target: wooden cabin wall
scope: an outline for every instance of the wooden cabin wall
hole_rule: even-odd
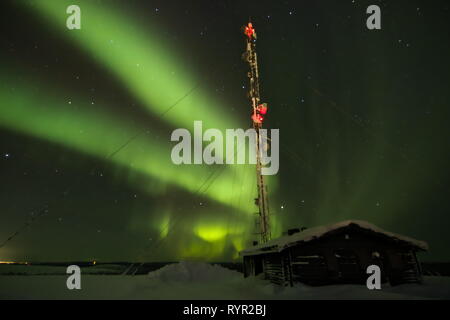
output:
[[[243,259],[243,267],[244,277],[252,276],[254,275],[253,258],[252,256],[245,256]]]
[[[264,255],[263,265],[264,267],[264,272],[266,279],[267,279],[276,284],[285,285],[286,279],[285,275],[284,264],[282,254],[278,253],[270,253]]]
[[[294,286],[293,285],[294,280],[293,280],[291,255],[290,250],[287,250],[281,253],[281,254],[283,261],[283,269],[285,282],[284,285]]]
[[[329,272],[324,251],[314,247],[304,248],[296,246],[289,249],[289,253],[291,265],[291,276],[292,282],[300,282],[313,285],[325,284],[329,282]]]
[[[330,279],[334,282],[343,283],[365,283],[367,277],[366,270],[369,265],[375,264],[380,266],[382,277],[382,282],[385,282],[391,273],[391,262],[389,258],[389,251],[399,246],[388,241],[350,230],[345,231],[330,237],[319,240],[316,246],[322,250],[327,259]]]
[[[388,256],[391,263],[390,265],[389,276],[391,284],[394,285],[405,283],[418,283],[422,282],[422,272],[421,268],[416,256],[416,252],[409,248],[399,247],[401,248],[393,248],[388,251]]]
[[[389,280],[394,284],[409,282],[420,282],[421,278],[420,266],[418,262],[414,251],[409,247],[356,232],[350,230],[312,242],[295,246],[289,248],[291,259],[292,280],[315,285],[330,283],[365,283],[367,279],[366,269],[370,265],[375,264],[380,266],[382,277],[382,282]]]
[[[403,283],[421,281],[421,269],[414,250],[411,246],[391,241],[373,235],[352,230],[342,230],[331,235],[313,241],[292,246],[279,253],[263,253],[256,255],[244,257],[244,276],[256,275],[261,271],[265,273],[265,278],[278,285],[291,285],[295,282],[300,282],[312,285],[321,285],[335,283],[354,283],[365,284],[368,276],[366,272],[367,267],[374,264],[379,265],[381,270],[382,282],[390,281],[393,285]]]

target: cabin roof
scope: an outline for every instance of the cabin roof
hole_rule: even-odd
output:
[[[330,225],[316,227],[304,230],[300,232],[270,240],[266,243],[254,246],[240,252],[241,256],[253,255],[265,253],[280,252],[289,247],[303,242],[305,243],[322,237],[334,231],[352,226],[354,227],[358,227],[363,230],[386,236],[391,239],[400,243],[405,243],[422,250],[428,250],[428,245],[426,242],[417,240],[401,235],[389,232],[365,221],[355,220],[348,220]]]

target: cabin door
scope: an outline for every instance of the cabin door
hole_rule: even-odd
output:
[[[338,267],[338,281],[345,283],[359,283],[363,281],[361,269],[358,257],[353,250],[345,249],[340,249],[335,251],[335,257],[337,261]]]
[[[263,272],[263,260],[261,256],[255,256],[254,259],[254,271],[255,276]]]

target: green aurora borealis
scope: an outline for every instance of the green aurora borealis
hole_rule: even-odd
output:
[[[365,28],[365,2],[338,4],[328,2],[275,4],[265,1],[242,4],[230,2],[183,4],[145,1],[7,1],[3,13],[17,19],[1,20],[6,38],[0,50],[0,131],[4,145],[1,150],[3,183],[0,195],[3,205],[0,242],[10,236],[44,204],[49,211],[0,250],[0,260],[157,260],[202,259],[212,261],[230,261],[254,239],[255,174],[253,165],[211,166],[203,165],[177,166],[171,163],[171,132],[178,127],[192,130],[193,120],[202,120],[204,128],[249,128],[249,104],[246,97],[246,65],[239,60],[245,44],[239,29],[251,13],[258,32],[258,50],[262,82],[261,93],[269,103],[268,128],[280,128],[280,173],[268,179],[274,237],[291,227],[318,225],[348,219],[366,220],[392,231],[430,242],[429,259],[447,259],[450,236],[444,233],[449,224],[448,209],[448,126],[449,44],[443,40],[447,12],[443,2],[436,1],[436,8],[417,1],[383,4],[383,30],[372,33]],[[65,29],[66,7],[77,3],[82,9],[82,30]]]

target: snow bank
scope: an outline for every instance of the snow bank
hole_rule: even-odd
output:
[[[148,275],[151,280],[158,280],[166,282],[209,282],[224,278],[228,279],[237,278],[243,278],[241,273],[224,268],[218,265],[214,265],[200,262],[191,262],[183,261],[181,262],[167,265],[155,271],[150,272]]]

